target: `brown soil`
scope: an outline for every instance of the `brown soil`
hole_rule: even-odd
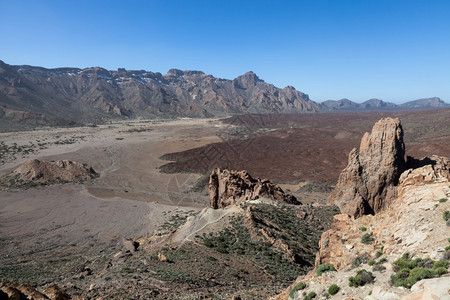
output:
[[[227,168],[236,170],[245,169],[255,176],[267,178],[276,182],[292,182],[312,181],[335,184],[341,170],[346,166],[348,154],[352,148],[358,146],[364,132],[369,131],[375,121],[387,116],[401,118],[405,134],[406,153],[410,156],[419,157],[431,154],[446,156],[450,151],[450,109],[437,110],[388,112],[311,114],[293,115],[252,115],[236,116],[223,121],[229,125],[228,131],[233,133],[227,135],[222,142],[215,143],[181,152],[167,154],[162,158],[175,161],[162,166],[164,172],[208,172],[215,167]]]

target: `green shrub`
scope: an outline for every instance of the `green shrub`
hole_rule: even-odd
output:
[[[368,234],[370,233],[365,233],[361,238],[361,243],[366,244],[370,244],[375,240],[372,233]]]
[[[445,251],[449,251],[450,249],[450,245],[449,245],[445,247]]]
[[[370,258],[369,254],[367,253],[365,253],[361,255],[356,257],[355,258],[352,262],[352,268],[355,268],[360,266],[361,264],[369,262]]]
[[[447,202],[448,198],[441,198],[440,200],[439,198],[439,203],[443,203]]]
[[[446,222],[447,221],[450,219],[450,210],[449,212],[448,210],[444,212],[443,214],[443,218]]]
[[[378,258],[382,256],[383,254],[383,252],[379,251],[377,251],[375,257],[376,258]]]
[[[434,269],[433,272],[436,277],[439,277],[447,273],[447,268],[442,267],[438,267]]]
[[[331,271],[336,271],[336,270],[332,265],[326,264],[321,264],[317,269],[316,274],[317,272],[317,276],[321,276],[323,273]]]
[[[300,291],[298,290],[303,290],[306,286],[306,284],[300,281],[301,282],[299,282],[290,290],[289,294],[290,298],[294,298],[295,292]]]
[[[374,271],[382,272],[386,270],[386,267],[385,266],[380,264],[377,264],[373,266],[372,269]]]
[[[363,232],[367,231],[367,228],[366,227],[362,227],[359,229]]]
[[[311,292],[307,294],[304,298],[304,300],[308,300],[312,299],[316,297],[316,293],[315,292]]]
[[[380,259],[376,264],[382,264],[386,262],[387,262],[387,258],[384,257]]]
[[[396,274],[391,276],[391,284],[397,287],[402,286],[406,288],[410,288],[418,281],[424,279],[436,277],[446,274],[449,263],[447,260],[435,261],[429,258],[422,259],[422,258],[411,259],[408,253],[405,253],[404,255],[393,263],[393,268]]]
[[[421,267],[417,267],[410,271],[407,281],[408,285],[411,286],[417,282],[423,279],[426,279],[434,277],[434,274],[432,270],[425,268]]]
[[[376,263],[375,260],[372,260],[367,263],[369,264],[367,265],[372,266]]]
[[[372,273],[362,269],[357,272],[356,276],[353,277],[353,276],[349,278],[349,286],[352,287],[356,287],[363,286],[366,284],[371,283],[373,282],[375,278]]]
[[[447,269],[449,264],[449,261],[443,260],[439,261],[435,261],[431,262],[433,263],[433,268],[442,268],[440,267]]]
[[[339,292],[340,289],[338,285],[334,284],[333,284],[328,288],[328,292],[330,295],[334,295]]]

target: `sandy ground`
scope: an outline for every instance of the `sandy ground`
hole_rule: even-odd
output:
[[[183,119],[169,122],[152,122],[148,121],[110,124],[97,127],[61,128],[10,133],[0,133],[0,140],[5,145],[34,145],[45,143],[41,148],[34,147],[34,152],[29,154],[15,153],[15,158],[4,156],[0,168],[0,176],[9,172],[27,160],[33,158],[48,160],[68,159],[90,164],[101,176],[82,185],[69,184],[35,188],[10,192],[0,190],[0,257],[4,258],[0,263],[12,266],[24,260],[47,260],[48,256],[65,254],[69,256],[85,249],[94,249],[97,253],[110,246],[117,249],[121,247],[121,241],[125,238],[135,238],[150,234],[166,221],[173,211],[193,210],[198,211],[207,206],[208,201],[207,196],[188,191],[201,175],[195,174],[160,174],[158,167],[167,162],[158,158],[168,152],[176,152],[218,141],[217,132],[223,126],[219,120],[205,120]]]

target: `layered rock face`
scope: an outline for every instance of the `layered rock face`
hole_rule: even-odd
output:
[[[285,193],[279,186],[272,183],[266,179],[254,178],[246,171],[235,171],[215,169],[210,176],[209,185],[210,204],[212,208],[216,209],[238,204],[244,201],[257,199],[261,197],[265,197],[292,204],[301,204],[294,196]]]
[[[70,183],[68,182],[78,183],[93,179],[99,175],[89,165],[67,160],[64,160],[53,162],[42,161],[37,159],[28,160],[28,161],[10,173],[0,178],[0,184],[5,187],[19,187],[30,183],[40,185],[58,183]]]
[[[361,142],[359,152],[355,147],[350,153],[347,167],[343,170],[339,177],[338,183],[331,195],[329,200],[340,208],[341,212],[347,214],[357,217],[364,215],[377,213],[387,207],[396,196],[396,188],[400,175],[405,170],[405,146],[403,140],[403,130],[399,118],[384,118],[377,122],[374,126],[371,133],[366,133],[363,137]]]

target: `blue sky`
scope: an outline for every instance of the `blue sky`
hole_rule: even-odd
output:
[[[220,1],[216,0],[200,1],[94,1],[43,1],[0,0],[0,34],[2,41],[0,48],[0,59],[9,64],[25,64],[49,67],[83,67],[99,66],[109,69],[142,69],[165,73],[171,68],[200,70],[218,77],[232,79],[248,71],[253,71],[262,79],[279,87],[290,85],[307,94],[315,101],[346,98],[359,102],[372,98],[378,98],[396,103],[420,98],[438,96],[450,103],[450,1],[391,1],[375,0],[347,1],[343,0],[277,1]]]

